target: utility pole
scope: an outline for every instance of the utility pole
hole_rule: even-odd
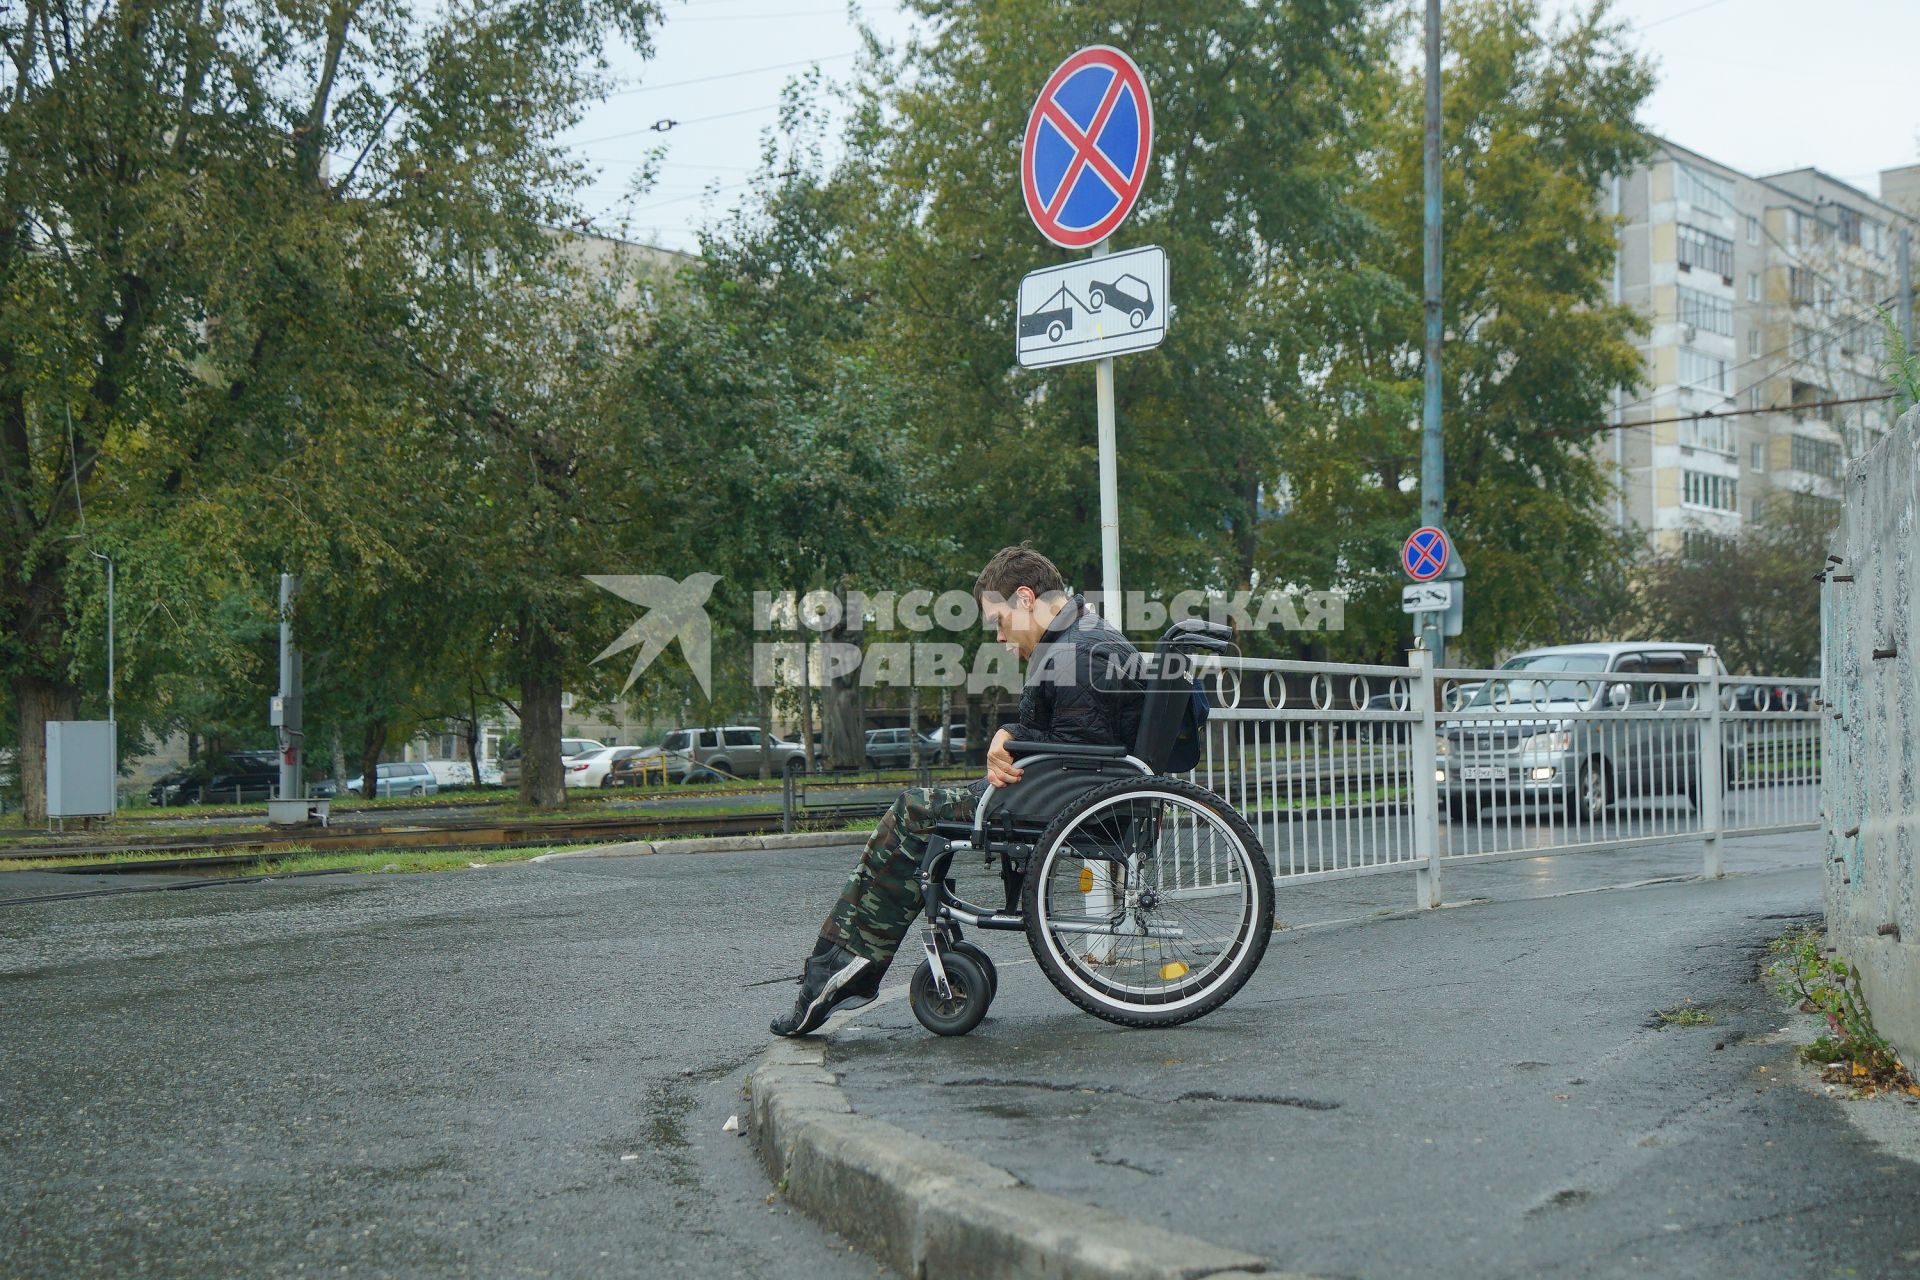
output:
[[[304,739],[302,721],[301,654],[294,644],[291,616],[293,598],[299,586],[294,575],[282,573],[279,585],[279,694],[273,723],[277,730],[280,752],[278,798],[284,800],[304,799],[303,768]]]
[[[1421,524],[1445,530],[1445,484],[1442,416],[1441,352],[1443,331],[1442,284],[1441,93],[1440,82],[1441,0],[1426,0],[1426,63],[1424,145],[1424,299],[1425,343],[1423,367],[1423,436],[1421,456]],[[1436,667],[1444,666],[1444,615],[1429,612],[1421,614],[1423,639]]]

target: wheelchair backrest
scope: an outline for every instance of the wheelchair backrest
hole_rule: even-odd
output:
[[[1196,658],[1201,654],[1225,652],[1231,645],[1231,630],[1225,625],[1187,618],[1171,625],[1156,642],[1144,682],[1146,689],[1142,713],[1133,752],[1156,773],[1165,773],[1191,706]]]

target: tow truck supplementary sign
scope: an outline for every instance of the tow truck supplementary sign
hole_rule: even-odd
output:
[[[1016,349],[1019,365],[1029,368],[1048,367],[1150,349],[1165,338],[1168,316],[1168,265],[1163,248],[1148,247],[1073,262],[1032,272],[1021,280],[1016,307]]]
[[[1147,175],[1153,129],[1151,105],[1141,70],[1125,53],[1106,45],[1083,47],[1060,64],[1042,88],[1027,124],[1021,163],[1021,182],[1027,209],[1041,233],[1056,245],[1071,249],[1088,248],[1106,239],[1127,217],[1138,198]]]
[[[1451,609],[1455,598],[1456,584],[1451,581],[1431,581],[1407,584],[1403,587],[1402,600],[1402,612],[1413,614],[1431,612],[1444,613]]]

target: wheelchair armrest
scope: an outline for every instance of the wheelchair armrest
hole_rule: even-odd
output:
[[[1023,766],[1023,779],[1006,787],[989,789],[975,813],[976,830],[984,840],[1010,822],[1016,835],[1024,834],[1029,841],[1057,817],[1068,805],[1088,790],[1124,778],[1137,778],[1147,774],[1145,764],[1129,758],[1124,747],[1078,747],[1074,754],[1061,753],[1055,744],[1037,744],[1029,756],[1051,755]]]
[[[1124,745],[1035,742],[1014,739],[1005,744],[1010,756],[1017,758],[1041,754],[1053,754],[1068,758],[1087,759],[1121,759],[1129,754],[1129,749]]]

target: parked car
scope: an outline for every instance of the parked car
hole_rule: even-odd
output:
[[[425,763],[400,761],[377,764],[376,769],[376,793],[380,798],[399,795],[420,796],[436,794],[440,786]],[[317,799],[336,795],[332,781],[317,783],[308,793]],[[365,795],[364,775],[357,775],[346,782],[345,790],[347,794]]]
[[[459,787],[469,787],[475,784],[472,763],[465,760],[429,760],[424,763],[441,789],[449,789]]]
[[[195,762],[161,776],[148,789],[149,802],[158,806],[186,805],[207,802],[256,802],[274,797],[279,783],[279,757],[276,751],[233,751]]]
[[[665,758],[668,776],[674,782],[716,781],[727,777],[758,778],[763,758],[767,762],[769,773],[776,776],[786,772],[799,773],[806,765],[803,745],[775,738],[755,726],[736,725],[696,729],[677,728],[666,735],[659,747],[645,749],[638,757],[650,760]],[[639,774],[636,766],[633,776],[637,782]]]
[[[615,762],[638,755],[642,749],[638,747],[605,747],[588,751],[566,758],[563,762],[563,782],[566,787],[575,788],[589,787],[596,788],[613,786],[610,771]]]
[[[947,743],[951,760],[955,763],[964,763],[967,741],[964,723],[956,723],[937,728],[927,736],[927,741],[931,744],[928,762],[937,764],[943,743]]]
[[[1355,740],[1362,745],[1370,745],[1377,741],[1384,743],[1406,742],[1408,723],[1395,722],[1357,721],[1355,731]],[[1373,695],[1366,700],[1363,709],[1370,712],[1403,711],[1410,708],[1408,688],[1403,687]]]
[[[1811,709],[1810,691],[1804,687],[1760,684],[1742,684],[1734,687],[1731,710],[1745,712],[1805,711]]]
[[[915,741],[919,744],[922,764],[927,763],[937,746],[930,748],[931,738],[909,728],[872,729],[867,732],[864,750],[865,759],[869,768],[877,769],[911,767]]]
[[[206,776],[196,789],[190,781],[186,789],[192,793],[191,803],[257,803],[272,799],[277,795],[280,781],[279,761],[276,753],[230,753],[225,767]]]
[[[196,791],[207,775],[188,766],[161,774],[149,787],[148,798],[150,804],[161,807],[188,803],[189,799],[182,795],[183,791],[191,785]]]
[[[520,784],[524,757],[522,745],[516,742],[502,750],[499,760],[498,775],[493,781],[499,785],[516,787]],[[582,738],[561,738],[561,765],[574,756],[589,751],[604,749],[605,745],[597,740]]]
[[[1572,820],[1591,821],[1627,796],[1682,794],[1697,799],[1699,783],[1694,734],[1650,718],[1556,718],[1556,714],[1645,711],[1683,704],[1685,684],[1607,680],[1607,675],[1694,675],[1711,648],[1703,644],[1635,642],[1561,646],[1528,651],[1511,658],[1500,669],[1514,675],[1488,681],[1465,710],[1503,712],[1501,720],[1449,722],[1439,743],[1438,781],[1450,813],[1462,818],[1484,803],[1546,802],[1563,804]],[[1727,773],[1737,778],[1742,741],[1737,721],[1728,735]]]

